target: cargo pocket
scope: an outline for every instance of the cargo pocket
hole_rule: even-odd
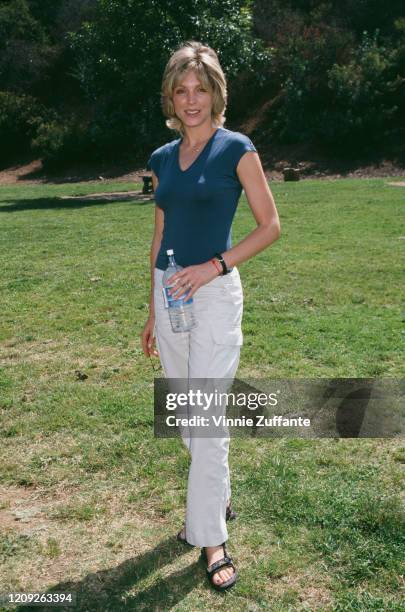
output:
[[[209,322],[212,336],[214,343],[222,345],[239,346],[243,346],[243,335],[241,327],[243,312],[243,291],[240,282],[228,279],[220,286],[215,288],[215,291],[211,297],[211,309]]]
[[[220,300],[231,305],[235,308],[243,306],[243,292],[242,288],[239,283],[233,281],[224,283],[220,289]]]
[[[229,321],[222,319],[210,319],[210,328],[213,340],[217,344],[235,346],[243,346],[243,333],[240,325],[236,325]]]

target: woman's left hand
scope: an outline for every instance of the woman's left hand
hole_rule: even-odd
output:
[[[190,299],[194,294],[198,288],[216,278],[219,274],[218,270],[211,260],[202,264],[189,266],[171,276],[168,280],[169,284],[175,283],[177,287],[172,287],[169,291],[170,296],[175,292],[176,292],[173,296],[174,300],[180,298],[187,294],[186,299]]]

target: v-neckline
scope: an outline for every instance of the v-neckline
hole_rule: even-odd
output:
[[[187,172],[188,170],[192,168],[201,157],[204,152],[207,148],[210,143],[219,130],[220,128],[218,127],[208,140],[199,154],[190,165],[184,170],[181,168],[180,163],[180,146],[183,139],[184,138],[182,138],[178,140],[176,153],[177,164],[179,171],[183,174]]]

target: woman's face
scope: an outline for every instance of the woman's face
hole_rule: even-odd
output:
[[[198,126],[208,121],[211,126],[212,94],[203,88],[195,72],[191,70],[186,74],[182,80],[174,89],[172,97],[175,113],[185,126],[192,127]]]

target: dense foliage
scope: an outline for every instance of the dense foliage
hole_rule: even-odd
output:
[[[282,142],[291,143],[309,141],[321,144],[331,151],[346,156],[366,153],[373,147],[400,152],[403,148],[405,128],[405,19],[401,16],[404,9],[403,0],[395,0],[388,4],[375,0],[351,0],[324,2],[317,0],[256,0],[253,13],[255,30],[273,49],[273,61],[270,72],[277,103],[269,117],[272,136]]]
[[[116,0],[5,0],[0,5],[0,157],[3,164],[31,152],[41,156],[48,165],[91,159],[129,157],[142,163],[152,147],[174,136],[165,126],[160,106],[160,88],[163,69],[171,53],[186,40],[200,40],[215,48],[228,79],[229,101],[226,114],[229,125],[235,126],[251,116],[261,116],[255,137],[269,136],[273,142],[289,143],[312,142],[341,155],[362,153],[378,147],[397,153],[403,151],[405,124],[403,109],[405,100],[405,20],[402,0],[383,3],[377,0]],[[267,113],[258,112],[263,107],[269,109]]]
[[[105,150],[134,151],[134,145],[146,150],[164,136],[169,138],[172,133],[165,129],[160,104],[160,89],[163,69],[172,52],[186,40],[193,39],[208,43],[216,49],[228,78],[232,80],[243,72],[250,71],[253,87],[260,87],[262,83],[262,67],[269,61],[260,41],[251,38],[249,20],[243,10],[244,3],[239,0],[181,0],[162,2],[146,0],[99,0],[94,22],[87,24],[71,37],[77,61],[77,74],[87,98],[96,110],[91,122],[92,138]]]

